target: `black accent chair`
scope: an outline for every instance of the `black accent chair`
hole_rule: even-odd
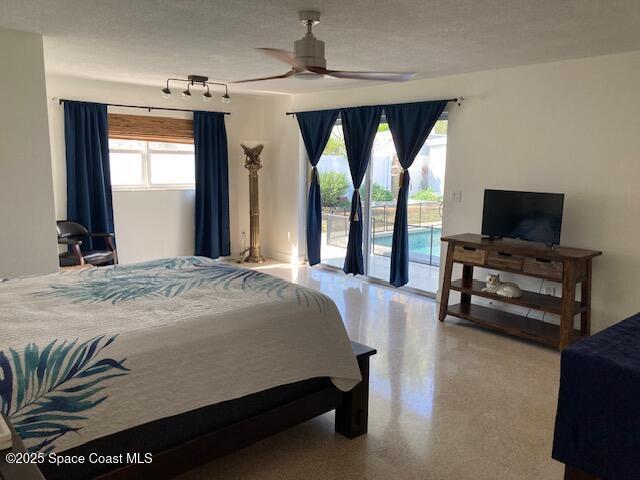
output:
[[[93,233],[88,231],[85,227],[78,223],[64,220],[65,221],[57,221],[57,226],[58,244],[69,246],[69,251],[59,254],[59,261],[60,267],[65,267],[89,264],[93,265],[118,264],[118,257],[114,242],[114,233]],[[109,248],[108,250],[97,250],[81,251],[82,239],[86,237],[99,238],[104,239]]]

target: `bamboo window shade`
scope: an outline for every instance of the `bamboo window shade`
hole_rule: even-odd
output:
[[[120,114],[110,113],[108,116],[108,134],[110,138],[174,143],[193,144],[193,121],[189,119],[139,115]]]

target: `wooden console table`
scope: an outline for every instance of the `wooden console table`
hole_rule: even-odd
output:
[[[603,252],[558,246],[553,248],[537,243],[518,240],[500,239],[488,239],[476,234],[461,234],[441,238],[448,245],[445,264],[439,318],[443,322],[448,314],[506,333],[536,341],[555,347],[561,350],[577,338],[590,335],[592,259]],[[474,266],[529,276],[562,283],[562,295],[559,297],[523,290],[520,298],[509,298],[482,291],[486,282],[472,279]],[[472,295],[488,298],[492,300],[558,315],[561,317],[560,326],[523,316],[471,303]],[[454,263],[463,264],[462,278],[454,281],[451,277]],[[450,289],[461,293],[460,304],[448,305]],[[574,318],[579,313],[581,317],[580,330],[574,330]],[[581,283],[581,300],[576,302],[575,295],[578,283]]]

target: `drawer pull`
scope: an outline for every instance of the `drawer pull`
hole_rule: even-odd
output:
[[[504,257],[512,257],[512,254],[511,253],[503,252],[498,252],[498,255]]]
[[[542,258],[536,258],[537,263],[538,262],[550,264],[551,262],[551,260]]]
[[[475,253],[476,249],[472,247],[464,246],[463,249],[469,251],[474,251]]]

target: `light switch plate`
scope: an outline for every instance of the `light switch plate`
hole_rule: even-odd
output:
[[[0,450],[8,449],[12,447],[12,434],[10,429],[6,422],[2,416],[0,416]]]

